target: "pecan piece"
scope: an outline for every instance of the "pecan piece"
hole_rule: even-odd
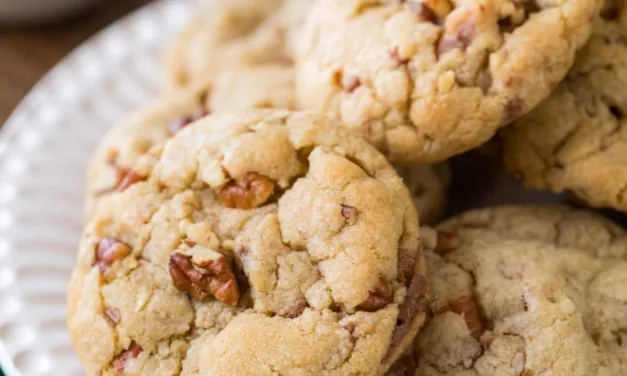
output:
[[[439,41],[437,50],[438,52],[438,57],[452,50],[457,49],[463,50],[465,45],[458,40],[456,36],[443,36]]]
[[[434,249],[435,253],[442,255],[446,254],[456,249],[460,244],[460,240],[456,234],[452,232],[442,231],[437,231],[437,244]]]
[[[357,76],[350,76],[347,80],[347,81],[344,85],[344,90],[348,92],[348,93],[352,93],[355,90],[361,85],[361,81],[359,77]]]
[[[428,5],[421,2],[420,3],[413,1],[409,1],[407,4],[409,10],[417,16],[420,20],[430,22],[434,24],[438,23],[438,16]]]
[[[400,56],[399,48],[400,47],[396,46],[394,47],[388,51],[389,56],[396,62],[397,66],[401,67],[400,66],[408,64],[410,60],[409,58],[404,58]]]
[[[343,204],[341,204],[341,213],[343,217],[349,225],[353,225],[356,223],[359,211],[355,208],[351,206]]]
[[[117,188],[118,191],[121,192],[125,191],[127,188],[136,183],[148,179],[144,176],[143,176],[132,170],[130,170],[121,180]]]
[[[210,112],[206,106],[202,102],[194,111],[193,115],[184,115],[176,118],[171,121],[169,125],[169,130],[173,135],[193,122],[209,114]]]
[[[143,350],[141,346],[132,341],[128,349],[124,351],[114,358],[113,362],[113,366],[114,370],[121,373],[124,369],[127,361],[131,359],[136,358]]]
[[[100,189],[94,194],[97,196],[101,196],[115,191],[129,171],[128,169],[120,166],[117,161],[118,157],[117,150],[114,154],[109,157],[107,161],[107,165],[113,170],[114,178],[114,182],[108,187]]]
[[[287,312],[284,312],[281,316],[288,318],[296,318],[300,316],[309,305],[305,298],[302,298],[302,297],[297,299],[294,306],[290,308]]]
[[[459,49],[463,51],[471,45],[476,35],[477,28],[476,27],[483,11],[481,5],[477,5],[465,8],[458,8],[448,15],[445,22],[444,32],[438,44],[437,51],[438,57],[454,49]]]
[[[184,115],[186,116],[181,116],[176,118],[170,122],[169,127],[170,132],[173,134],[177,133],[179,131],[194,121],[193,120],[192,116]]]
[[[121,318],[121,314],[118,308],[106,308],[103,313],[113,324],[117,324],[120,322]]]
[[[182,243],[186,245],[191,248],[195,246],[196,244],[195,242],[187,238],[186,238],[182,240]]]
[[[231,181],[221,188],[219,192],[218,197],[221,203],[228,208],[249,209],[258,207],[267,202],[274,192],[274,183],[266,176],[254,172],[250,172],[245,175],[243,179]]]
[[[101,239],[96,248],[96,260],[95,265],[99,268],[101,273],[104,273],[116,261],[128,256],[132,251],[131,247],[127,244],[115,238],[110,237],[106,237]]]
[[[385,307],[393,301],[393,292],[390,284],[385,278],[381,277],[378,282],[369,293],[369,297],[356,308],[358,308],[369,312],[373,312]]]
[[[355,323],[351,322],[348,322],[344,328],[347,331],[352,335],[353,335],[356,328],[356,327]]]
[[[177,252],[170,255],[169,270],[175,287],[190,294],[196,300],[201,301],[210,295],[222,302],[236,307],[240,298],[237,281],[230,264],[224,255],[214,259],[207,259],[200,261],[190,256]]]
[[[437,313],[442,313],[450,311],[462,315],[471,334],[476,338],[480,337],[484,330],[484,326],[480,316],[476,302],[472,297],[464,296],[451,302],[447,305],[441,308]]]

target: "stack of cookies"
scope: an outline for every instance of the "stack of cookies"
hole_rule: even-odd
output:
[[[115,125],[95,150],[87,173],[86,222],[68,294],[68,322],[73,344],[87,375],[209,376],[218,375],[325,375],[454,376],[627,375],[627,231],[590,208],[627,209],[627,1],[617,0],[231,0],[208,3],[173,42],[166,59],[166,87],[157,102]],[[506,170],[528,188],[566,193],[586,209],[563,206],[498,206],[445,215],[451,177],[447,160],[489,142],[497,143]]]

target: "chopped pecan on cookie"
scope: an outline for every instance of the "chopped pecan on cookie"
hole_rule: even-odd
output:
[[[424,21],[428,21],[434,23],[439,23],[438,16],[431,7],[427,4],[423,2],[407,1],[408,8]]]
[[[121,314],[119,309],[113,308],[106,308],[104,311],[105,316],[114,324],[118,324],[120,322],[121,318]]]
[[[132,248],[127,244],[115,238],[106,237],[101,239],[97,245],[95,255],[96,264],[102,273],[106,272],[113,264],[115,262],[122,259],[127,256],[132,252]]]
[[[113,367],[115,371],[119,372],[123,372],[127,362],[131,359],[135,358],[143,351],[142,347],[134,342],[132,342],[128,349],[124,351],[116,357],[113,361]]]
[[[176,252],[172,254],[170,258],[169,269],[174,285],[178,288],[189,293],[195,299],[201,301],[210,295],[214,297],[218,300],[232,306],[237,306],[240,296],[236,279],[230,264],[225,256],[202,247],[196,246],[191,249],[193,253],[195,249],[202,248],[202,255],[195,253],[191,256]]]
[[[259,207],[267,202],[274,192],[274,183],[266,176],[253,172],[249,172],[241,179],[233,180],[220,189],[218,196],[222,204],[229,208],[248,209]]]
[[[463,316],[467,326],[473,336],[478,338],[484,331],[484,327],[480,317],[478,308],[474,299],[465,295],[450,302],[445,306],[439,309],[437,313],[441,313],[451,311],[459,314]]]
[[[349,225],[354,225],[356,222],[358,217],[359,211],[355,208],[349,205],[343,204],[341,204],[341,211],[342,215]]]
[[[456,11],[446,18],[443,35],[442,35],[437,48],[438,55],[442,55],[455,49],[464,50],[471,45],[476,34],[476,29],[479,22],[478,18],[480,14],[479,10],[480,4],[475,7],[469,8],[462,11]]]
[[[172,120],[169,124],[169,131],[173,134],[179,131],[191,123],[203,117],[208,115],[210,112],[205,103],[200,103],[192,115],[183,115],[176,118]]]
[[[147,178],[132,170],[130,170],[122,179],[119,184],[117,188],[118,191],[123,191],[127,189],[134,184],[141,181],[143,181]]]
[[[377,283],[369,293],[368,298],[358,306],[358,308],[367,311],[375,311],[385,307],[393,301],[392,290],[389,282],[381,277]]]

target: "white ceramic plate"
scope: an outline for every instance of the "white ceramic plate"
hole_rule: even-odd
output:
[[[72,349],[66,327],[65,289],[74,261],[77,242],[81,233],[84,171],[87,159],[98,140],[110,126],[133,109],[145,103],[157,94],[161,86],[161,58],[163,48],[188,18],[197,0],[172,0],[154,3],[121,20],[90,40],[66,58],[41,81],[18,107],[0,132],[0,363],[7,376],[25,376],[38,375],[71,376],[83,374]]]

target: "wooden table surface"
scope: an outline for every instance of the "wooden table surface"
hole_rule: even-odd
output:
[[[15,107],[39,79],[61,59],[81,43],[94,34],[125,14],[152,0],[105,0],[97,6],[70,19],[46,26],[14,28],[0,27],[0,126],[4,123]]]

